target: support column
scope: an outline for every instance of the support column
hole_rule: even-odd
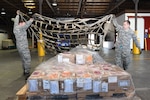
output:
[[[34,43],[34,34],[32,32],[32,47],[33,49],[35,44]]]
[[[38,51],[39,61],[40,63],[44,61],[45,53],[45,49],[42,35],[42,32],[40,32],[39,35],[40,38],[37,42]],[[42,14],[42,8],[43,0],[39,0],[39,14],[43,15]]]
[[[138,7],[139,0],[133,0],[135,4],[135,31],[136,37],[138,33],[137,28],[137,19]],[[140,54],[140,52],[138,48],[136,46],[134,42],[133,45],[133,54]],[[140,42],[139,38],[138,41]]]
[[[39,14],[43,15],[42,14],[42,8],[43,0],[39,0]]]

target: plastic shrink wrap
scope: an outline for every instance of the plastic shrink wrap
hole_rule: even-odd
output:
[[[68,52],[62,53],[61,53],[50,59],[40,64],[31,75],[28,79],[28,93],[29,95],[33,93],[36,94],[50,95],[55,94],[68,94],[73,93],[77,94],[88,93],[99,93],[101,97],[102,96],[111,96],[116,93],[124,93],[127,97],[134,93],[135,91],[134,86],[131,75],[117,66],[111,64],[103,60],[101,56],[96,52],[81,48],[75,48]]]

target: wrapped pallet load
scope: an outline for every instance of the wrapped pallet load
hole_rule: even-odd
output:
[[[135,91],[134,86],[131,75],[123,70],[121,68],[111,64],[103,60],[100,55],[96,52],[81,48],[75,48],[70,51],[65,53],[61,53],[43,63],[38,66],[28,79],[28,90],[27,94],[30,98],[33,94],[38,95],[39,95],[43,98],[51,98],[55,96],[61,95],[69,97],[73,95],[75,96],[73,97],[77,99],[81,98],[85,98],[88,95],[92,95],[96,94],[100,96],[105,98],[106,97],[112,98],[114,95],[119,94],[123,94],[128,100],[132,100],[132,98],[134,95]],[[125,99],[120,99],[123,100]]]

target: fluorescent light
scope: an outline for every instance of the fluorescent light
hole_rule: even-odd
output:
[[[6,14],[5,9],[3,7],[1,10],[1,14],[4,15]]]
[[[30,5],[35,5],[35,3],[24,3],[25,6]]]
[[[54,6],[57,6],[57,3],[55,2],[51,4]]]
[[[35,2],[35,0],[22,0],[22,2]]]
[[[55,6],[57,6],[57,2],[58,1],[54,0],[53,1],[52,5]]]
[[[28,12],[29,16],[30,15],[34,14],[32,12]]]
[[[23,2],[25,7],[29,9],[33,9],[36,8],[35,4],[35,0],[22,0],[22,2]]]
[[[1,12],[2,15],[5,15],[7,13],[5,12]]]
[[[33,14],[30,8],[28,14]]]

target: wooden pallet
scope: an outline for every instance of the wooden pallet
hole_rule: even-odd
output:
[[[15,100],[27,100],[26,97],[27,99],[27,95],[30,99],[28,100],[43,100],[40,98],[43,98],[44,96],[44,100],[98,100],[97,98],[101,99],[102,100],[108,99],[109,100],[111,97],[112,99],[113,100],[120,100],[115,98],[119,97],[121,98],[134,97],[134,93],[130,93],[126,92],[122,93],[118,92],[119,93],[110,92],[104,93],[106,92],[100,93],[94,93],[91,91],[84,91],[75,93],[65,94],[53,94],[53,95],[51,94],[50,96],[49,92],[47,95],[43,95],[46,93],[28,93],[27,90],[27,84],[26,84],[16,93],[17,99]],[[35,98],[39,98],[39,99],[35,99]],[[130,95],[130,97],[128,96]],[[129,98],[128,100],[130,100]],[[133,100],[135,100],[134,98]]]
[[[39,100],[42,100],[39,98],[43,98],[42,97],[42,96],[46,98],[46,100],[57,100],[57,99],[61,100],[59,99],[64,100],[77,100],[76,97],[76,93],[72,93],[62,94],[52,94],[54,95],[50,94],[52,95],[48,94],[50,95],[45,95],[38,93],[28,93],[27,90],[27,84],[25,84],[16,94],[16,98],[17,96],[16,100],[27,100],[27,96],[29,99],[30,100],[38,100],[36,99],[33,98],[38,98],[40,99]]]
[[[46,94],[40,93],[42,94],[37,94],[27,93],[28,99],[31,100],[77,100],[76,97],[76,93],[72,93],[62,94]]]
[[[90,99],[94,100],[97,99],[95,100],[101,99],[99,100],[103,99],[102,100],[108,99],[108,100],[112,99],[115,100],[119,100],[116,98],[120,98],[120,100],[125,100],[123,99],[127,100],[125,99],[129,100],[133,100],[131,99],[133,98],[135,94],[134,93],[130,93],[130,94],[126,92],[116,92],[116,93],[109,91],[111,92],[102,92],[98,93],[88,92],[83,92],[77,93],[77,96],[78,100],[87,100],[85,99],[90,100]]]
[[[26,100],[27,96],[26,98],[27,86],[27,84],[26,84],[16,93],[17,99],[15,100]]]

